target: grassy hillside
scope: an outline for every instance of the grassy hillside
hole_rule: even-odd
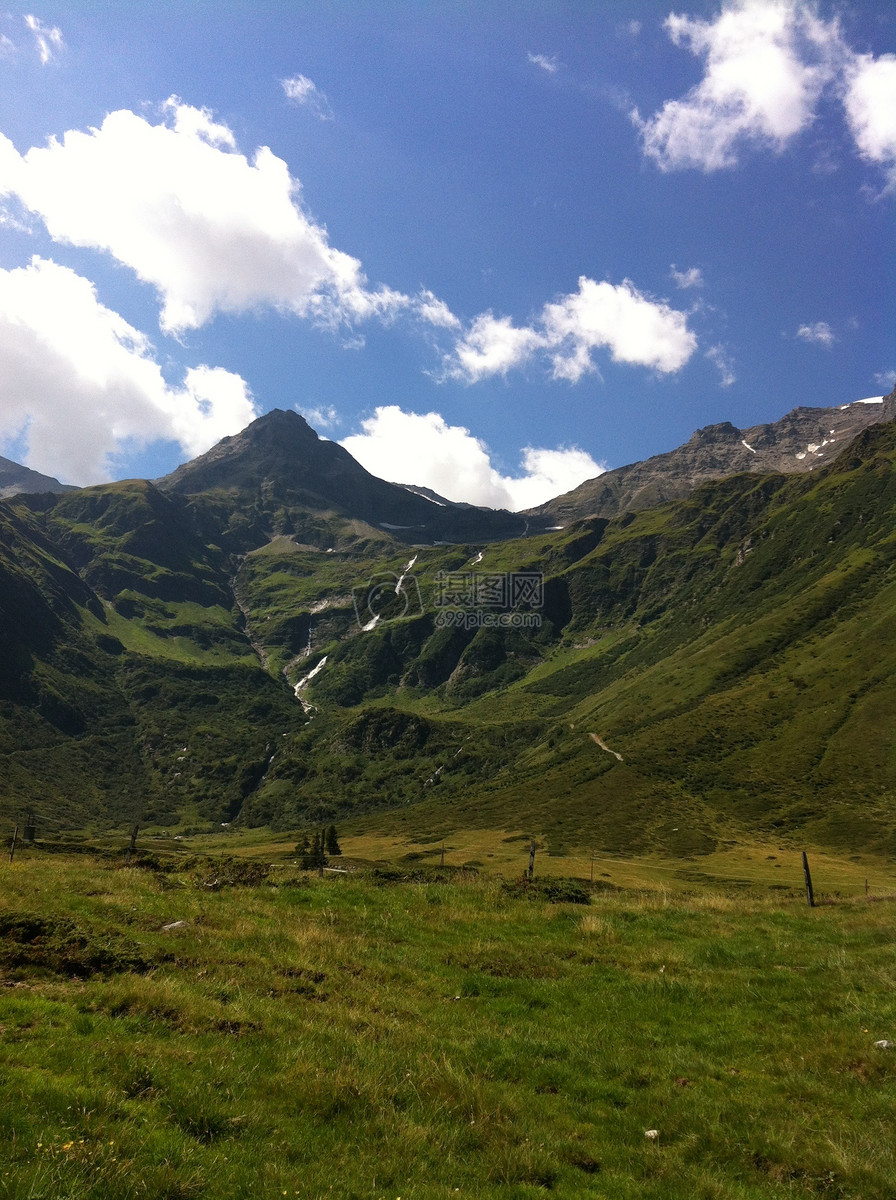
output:
[[[813,841],[894,849],[896,738],[888,714],[894,711],[896,667],[894,541],[894,427],[871,430],[844,460],[807,478],[743,476],[704,488],[688,500],[615,522],[590,522],[562,533],[485,548],[478,571],[545,570],[544,623],[539,631],[434,629],[432,610],[326,646],[328,662],[308,691],[320,711],[274,767],[246,815],[293,822],[382,806],[417,805],[407,819],[422,828],[517,825],[520,817],[559,845],[572,838],[627,852],[677,846],[682,853],[710,850],[721,837],[750,828],[785,835],[802,829]],[[445,552],[422,550],[414,568],[423,596],[430,597],[436,571],[446,569]]]
[[[16,667],[5,684],[1,816],[9,824],[27,803],[78,826],[88,814],[186,825],[229,821],[284,829],[365,812],[423,833],[453,828],[532,828],[556,849],[585,844],[620,852],[707,853],[726,839],[753,833],[889,852],[896,848],[894,699],[896,424],[866,430],[840,459],[803,477],[744,475],[706,485],[684,500],[612,521],[593,519],[556,532],[492,544],[407,546],[358,519],[286,505],[270,491],[169,495],[140,480],[4,507],[0,605],[9,612],[5,650]],[[522,573],[544,575],[540,603],[485,609],[514,626],[445,623],[445,579],[461,590]]]
[[[11,1200],[169,1200],[203,1196],[405,1198],[599,1197],[616,1200],[760,1200],[777,1196],[888,1200],[896,1188],[891,1116],[896,1096],[896,1051],[874,1045],[894,1041],[892,903],[845,902],[811,910],[760,893],[693,892],[683,901],[658,890],[599,890],[588,904],[560,903],[469,874],[410,884],[384,872],[325,879],[182,856],[155,869],[125,869],[108,861],[25,855],[0,875],[0,1055],[0,1190]]]
[[[194,533],[192,515],[184,503],[164,496],[148,483],[138,481],[79,491],[62,498],[35,497],[13,507],[0,505],[0,602],[4,659],[9,665],[0,687],[0,825],[7,831],[33,811],[40,837],[52,837],[66,829],[137,822],[219,822],[231,819],[259,781],[281,735],[304,720],[285,682],[266,673],[243,628],[244,619],[232,596],[229,556]]]

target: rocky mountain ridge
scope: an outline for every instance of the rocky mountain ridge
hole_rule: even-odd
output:
[[[797,474],[811,471],[833,458],[866,428],[896,418],[896,391],[885,397],[863,400],[832,408],[797,407],[775,422],[739,429],[728,421],[698,429],[686,443],[668,452],[607,472],[558,497],[528,511],[529,517],[550,519],[551,523],[568,522],[592,516],[613,517],[684,497],[705,482],[745,472]]]

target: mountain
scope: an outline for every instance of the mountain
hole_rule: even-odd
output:
[[[811,473],[744,472],[698,485],[684,497],[645,510],[573,521],[565,529],[441,544],[430,525],[412,547],[406,525],[438,503],[375,479],[292,415],[274,413],[164,480],[115,483],[59,495],[20,495],[0,508],[0,829],[35,811],[40,837],[64,828],[99,829],[133,820],[185,829],[230,822],[287,829],[353,816],[435,838],[460,825],[537,830],[552,848],[588,843],[628,854],[658,849],[691,856],[745,832],[860,849],[895,850],[896,707],[896,421],[873,422],[831,461],[815,459]],[[447,528],[468,511],[444,513]],[[791,414],[801,437],[808,417]]]
[[[60,483],[57,479],[41,474],[4,457],[0,456],[0,499],[10,497],[22,493],[41,493],[46,492],[59,493],[76,490],[73,486]]]
[[[185,495],[214,492],[263,497],[271,510],[284,507],[336,515],[387,530],[401,541],[411,542],[485,540],[522,535],[527,527],[526,518],[514,514],[449,502],[424,489],[405,487],[383,481],[367,472],[340,444],[320,438],[301,416],[293,411],[274,410],[259,418],[237,436],[225,438],[208,452],[156,482],[161,491]]]
[[[688,442],[672,451],[605,473],[528,512],[532,518],[546,518],[553,524],[594,516],[613,517],[625,512],[649,508],[673,499],[682,499],[704,482],[743,472],[758,474],[771,472],[796,473],[811,471],[838,454],[854,438],[869,426],[896,418],[896,393],[884,398],[865,400],[834,408],[797,407],[778,421],[741,430],[729,422],[707,426],[695,432]]]

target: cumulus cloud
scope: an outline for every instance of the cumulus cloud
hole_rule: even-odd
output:
[[[876,59],[869,55],[856,56],[849,66],[844,101],[848,122],[860,154],[865,159],[882,166],[887,173],[889,190],[896,190],[896,55],[888,54]]]
[[[427,487],[452,500],[515,510],[532,507],[567,491],[606,470],[586,452],[576,447],[552,449],[525,448],[522,458],[522,475],[505,476],[493,466],[487,445],[462,426],[450,426],[439,413],[416,414],[404,411],[397,406],[383,406],[362,423],[363,432],[344,439],[341,444],[370,472],[389,481]]]
[[[33,15],[24,15],[24,21],[34,38],[35,43],[42,64],[46,65],[62,50],[64,44],[61,30],[57,27],[45,25],[40,19]]]
[[[251,161],[237,150],[232,130],[214,120],[210,112],[171,98],[158,125],[126,109],[109,114],[98,129],[70,132],[20,156],[8,139],[0,135],[0,195],[13,196],[42,220],[55,241],[106,251],[158,290],[162,304],[161,325],[167,332],[199,328],[218,312],[245,312],[266,305],[333,327],[371,319],[390,321],[403,311],[415,316],[419,305],[429,322],[438,311],[443,325],[449,315],[428,291],[414,298],[387,287],[371,289],[357,259],[331,246],[326,232],[301,207],[299,182],[290,175],[287,164],[266,147],[257,149]]]
[[[529,63],[538,67],[549,74],[555,74],[559,66],[559,61],[557,55],[534,54],[529,51],[528,56]]]
[[[167,384],[148,339],[116,313],[102,305],[91,282],[66,267],[36,256],[27,267],[0,271],[0,440],[22,439],[27,446],[26,465],[76,483],[98,482],[112,476],[112,460],[122,444],[145,445],[157,439],[175,440],[190,457],[204,451],[222,437],[237,432],[258,414],[244,379],[228,371],[203,365],[187,370],[181,387]]]
[[[876,373],[873,377],[875,384],[888,394],[896,387],[896,370],[890,369]]]
[[[300,73],[292,77],[280,81],[287,98],[297,104],[309,108],[320,120],[330,120],[334,117],[327,96],[310,79]]]
[[[489,311],[475,318],[465,336],[459,341],[454,349],[449,374],[473,382],[495,375],[506,375],[508,371],[524,364],[536,350],[546,345],[544,336],[533,329],[515,327],[509,317],[496,317]]]
[[[402,316],[439,334],[452,333],[455,346],[444,362],[445,375],[470,382],[506,373],[542,354],[556,379],[575,381],[596,368],[592,353],[605,348],[613,359],[668,372],[678,370],[697,347],[684,314],[641,293],[629,280],[617,285],[580,278],[578,291],[546,305],[534,323],[518,326],[509,318],[486,311],[464,326],[445,303],[425,287],[412,296],[385,285],[370,287],[359,260],[331,245],[326,230],[302,208],[299,182],[267,146],[258,148],[250,160],[238,149],[233,132],[207,109],[190,106],[172,96],[157,123],[126,109],[108,114],[99,128],[72,130],[22,154],[0,133],[0,197],[18,202],[25,214],[42,222],[56,242],[107,252],[158,291],[161,329],[175,334],[200,327],[222,312],[239,314],[268,306],[343,332],[346,345],[358,345],[357,325],[373,320],[386,325]]]
[[[779,150],[812,121],[820,93],[834,75],[836,63],[843,53],[838,24],[820,21],[811,6],[791,0],[740,0],[726,5],[715,20],[709,21],[672,13],[664,24],[671,41],[706,61],[703,79],[681,99],[667,101],[660,111],[643,121],[636,110],[632,115],[641,132],[645,152],[665,171],[692,166],[708,171],[733,166],[743,145],[753,142]]]
[[[801,325],[797,331],[796,336],[808,342],[829,347],[835,342],[836,338],[828,323],[820,321],[814,323]]]
[[[472,382],[522,366],[538,355],[543,355],[550,366],[554,378],[577,382],[585,374],[596,370],[592,352],[606,348],[614,361],[649,367],[667,374],[679,370],[696,350],[697,339],[687,326],[687,315],[641,293],[628,279],[617,285],[581,277],[577,291],[545,305],[539,317],[529,326],[515,326],[509,318],[483,314],[475,319],[464,337],[460,339],[446,365],[450,376]]]
[[[815,121],[821,97],[826,93],[841,102],[859,156],[885,170],[889,192],[896,188],[896,55],[857,54],[843,39],[838,20],[824,21],[814,5],[800,0],[729,0],[713,20],[671,13],[664,23],[670,39],[704,61],[703,78],[681,98],[669,100],[653,115],[644,120],[636,109],[629,114],[641,133],[644,152],[664,171],[695,167],[708,172],[735,166],[746,147],[766,147],[779,151]],[[830,170],[833,160],[828,150],[817,159],[816,170]]]

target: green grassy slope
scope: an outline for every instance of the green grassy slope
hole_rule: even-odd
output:
[[[889,1200],[896,1191],[892,1115],[896,1092],[895,1051],[874,1044],[894,1040],[892,903],[846,902],[813,910],[764,896],[603,890],[588,904],[553,904],[508,890],[497,880],[389,884],[374,874],[317,880],[284,868],[246,888],[219,885],[228,864],[176,861],[163,871],[115,868],[110,862],[25,856],[0,878],[0,1127],[0,1191],[11,1200],[102,1200],[335,1196],[368,1200],[524,1200],[549,1194],[561,1200],[769,1200],[773,1197]]]
[[[80,491],[54,501],[40,496],[1,510],[0,595],[5,659],[0,735],[0,823],[9,827],[33,808],[41,835],[51,836],[64,828],[131,821],[176,822],[185,814],[206,821],[230,820],[260,779],[281,734],[301,723],[302,715],[284,681],[272,678],[263,668],[246,634],[230,585],[231,560],[220,547],[201,541],[187,505],[140,480]]]
[[[611,521],[593,519],[553,533],[488,545],[407,547],[361,521],[287,505],[268,492],[177,495],[138,480],[5,506],[0,581],[9,662],[3,712],[7,770],[0,819],[32,799],[83,822],[85,812],[143,813],[153,821],[238,821],[284,828],[350,813],[398,811],[425,831],[460,824],[540,830],[558,847],[583,841],[621,850],[708,850],[735,831],[804,832],[817,841],[893,850],[896,738],[888,718],[895,696],[896,424],[867,430],[838,461],[802,477],[745,475],[707,485],[680,502]],[[540,626],[471,628],[443,624],[444,579],[492,579],[520,572],[544,573]],[[62,747],[81,782],[67,795],[64,761],[37,753],[47,741]],[[125,805],[109,780],[132,779]],[[106,715],[91,710],[87,695],[101,695]],[[407,577],[402,597],[388,590],[400,574]],[[301,705],[291,689],[304,678]]]
[[[433,631],[430,616],[386,625],[339,645],[309,692],[321,712],[295,744],[300,771],[287,759],[268,776],[271,798],[288,793],[291,820],[306,807],[309,817],[374,806],[418,802],[413,818],[423,827],[470,823],[538,827],[557,840],[597,838],[600,844],[633,850],[659,845],[707,849],[730,829],[807,830],[815,839],[893,849],[896,736],[891,723],[896,672],[894,538],[894,427],[870,431],[844,459],[822,472],[798,479],[742,477],[708,486],[688,500],[617,522],[589,524],[560,534],[488,548],[478,569],[496,572],[544,566],[548,578],[542,631]],[[368,684],[364,696],[388,727],[412,714],[417,722],[413,750],[388,738],[352,751],[367,710],[358,704],[347,714],[337,706],[345,691],[337,671]],[[416,567],[424,594],[431,580],[425,561]]]

